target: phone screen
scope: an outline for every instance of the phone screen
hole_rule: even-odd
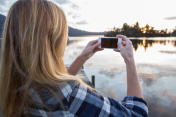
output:
[[[118,38],[113,39],[111,38],[101,38],[101,47],[104,48],[118,48]]]

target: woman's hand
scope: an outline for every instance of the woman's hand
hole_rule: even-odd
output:
[[[118,45],[120,49],[121,50],[113,50],[119,52],[120,52],[125,61],[126,65],[127,73],[127,96],[136,96],[142,98],[143,98],[143,95],[141,87],[139,81],[137,74],[137,73],[134,60],[133,55],[133,47],[132,43],[126,36],[120,35],[116,35],[116,37],[123,38],[122,43],[119,43]]]
[[[132,43],[126,36],[122,35],[116,35],[116,37],[122,38],[122,43],[119,43],[118,45],[120,49],[121,50],[113,50],[119,52],[120,52],[125,61],[126,62],[130,60],[131,60],[135,59],[133,57],[133,47]]]
[[[99,47],[101,43],[98,43],[98,40],[93,40],[95,41],[90,41],[82,52],[81,55],[82,56],[86,58],[87,59],[88,59],[94,55],[97,51],[101,51],[104,50],[97,47]]]
[[[98,40],[94,40],[94,41],[89,42],[85,48],[82,52],[81,55],[76,58],[76,60],[74,60],[74,61],[67,70],[70,75],[76,75],[80,69],[86,61],[88,59],[94,55],[95,53],[95,52],[103,50],[103,49],[98,48],[100,45],[100,43],[98,43]]]

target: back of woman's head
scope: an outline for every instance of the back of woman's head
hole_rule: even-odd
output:
[[[20,110],[15,112],[15,108],[18,108],[22,110],[23,104],[21,104],[21,100],[23,100],[25,93],[24,94],[17,92],[21,89],[20,91],[26,91],[33,83],[46,84],[53,84],[57,81],[65,80],[64,77],[67,73],[67,72],[62,59],[67,41],[68,32],[68,28],[66,18],[62,10],[55,5],[51,2],[43,0],[20,0],[13,4],[8,13],[4,27],[3,34],[1,52],[1,60],[0,83],[0,104],[1,110],[5,116],[19,116]]]

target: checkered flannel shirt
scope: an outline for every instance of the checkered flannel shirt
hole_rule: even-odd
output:
[[[34,101],[34,102],[30,104],[29,113],[30,116],[45,117],[98,117],[147,117],[148,112],[148,108],[146,102],[141,98],[130,96],[125,97],[122,102],[119,102],[111,98],[107,98],[100,95],[89,89],[85,86],[79,83],[75,82],[66,83],[68,82],[66,82],[61,85],[60,85],[56,88],[50,88],[54,93],[55,91],[56,95],[53,95],[50,90],[49,92],[47,89],[43,88],[37,92],[33,89],[29,89],[29,94]],[[24,110],[24,116],[26,113],[25,108]],[[60,102],[61,100],[62,104]]]

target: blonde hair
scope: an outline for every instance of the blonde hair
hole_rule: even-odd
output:
[[[0,108],[2,112],[5,117],[15,117],[21,115],[24,107],[28,101],[27,93],[29,88],[35,84],[55,86],[64,81],[76,81],[81,83],[87,86],[82,80],[74,76],[68,74],[65,66],[63,61],[63,57],[65,49],[67,43],[68,33],[68,28],[66,19],[65,15],[61,9],[51,2],[43,0],[19,0],[13,4],[8,13],[5,23],[3,33],[1,51],[1,58],[0,81]]]

